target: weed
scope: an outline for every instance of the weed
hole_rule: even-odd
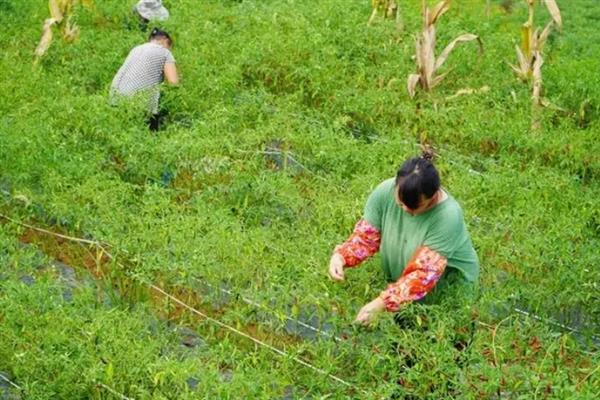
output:
[[[133,300],[75,273],[79,286],[71,287],[68,269],[53,268],[35,247],[67,262],[96,268],[96,254],[80,246],[51,245],[3,220],[0,228],[0,369],[24,390],[22,398],[101,398],[114,396],[103,385],[132,398],[387,398],[391,396],[427,398],[595,398],[599,384],[598,351],[591,337],[599,316],[597,259],[600,159],[598,121],[600,32],[594,23],[600,7],[591,0],[571,0],[560,3],[566,27],[561,35],[549,34],[544,50],[543,87],[547,112],[541,114],[539,134],[531,136],[530,87],[518,83],[504,61],[516,56],[511,36],[521,28],[528,4],[515,0],[510,14],[501,9],[502,0],[491,0],[488,16],[482,0],[455,1],[435,39],[447,44],[464,32],[476,32],[487,49],[474,63],[475,51],[452,51],[452,71],[438,88],[411,100],[401,95],[403,78],[415,68],[414,43],[407,33],[422,30],[421,0],[399,1],[406,30],[398,33],[392,21],[364,27],[370,7],[366,1],[169,1],[171,17],[163,27],[175,35],[174,54],[183,78],[180,88],[167,90],[163,98],[170,112],[166,130],[151,136],[136,110],[107,105],[108,87],[125,54],[147,38],[131,20],[130,8],[121,0],[96,1],[94,11],[77,6],[73,20],[82,31],[72,44],[57,39],[35,69],[30,61],[46,11],[37,0],[0,0],[1,66],[11,78],[0,80],[0,207],[4,213],[70,235],[109,243],[126,272],[108,262],[103,277]],[[446,189],[461,203],[482,267],[477,329],[468,350],[460,352],[455,308],[441,306],[433,313],[414,313],[403,328],[385,314],[374,329],[364,330],[349,325],[359,308],[383,288],[376,257],[348,273],[348,283],[333,286],[325,277],[330,248],[344,239],[362,214],[367,196],[380,181],[392,176],[401,161],[418,153],[421,139],[440,149],[437,163]],[[284,350],[370,393],[366,396],[238,338],[163,299],[131,286],[132,278],[162,283],[222,322],[275,342]],[[543,28],[548,17],[544,8],[537,8],[533,23]],[[580,334],[537,319],[580,325]],[[195,332],[177,332],[154,311]],[[300,323],[314,325],[339,339],[316,333]],[[497,325],[517,308],[527,312]],[[20,235],[32,240],[32,246],[18,245]]]

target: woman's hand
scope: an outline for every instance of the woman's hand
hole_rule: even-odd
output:
[[[329,269],[329,274],[332,279],[336,281],[344,281],[344,269],[345,261],[343,257],[338,253],[334,252],[330,260]]]
[[[364,326],[371,324],[374,320],[375,316],[380,312],[385,310],[385,305],[383,300],[379,297],[378,297],[372,301],[361,308],[354,322],[360,324]]]

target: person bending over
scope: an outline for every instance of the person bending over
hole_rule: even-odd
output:
[[[146,104],[150,115],[149,124],[151,130],[155,131],[159,129],[159,113],[160,83],[164,80],[174,85],[179,83],[175,60],[170,50],[173,44],[172,40],[167,32],[154,28],[151,32],[147,43],[139,45],[132,49],[115,76],[111,86],[111,99],[114,104],[116,97],[131,97],[135,95],[140,95]]]
[[[380,251],[382,268],[389,285],[376,298],[361,308],[354,322],[366,325],[372,322],[375,315],[382,311],[396,312],[409,303],[420,300],[433,291],[439,281],[439,287],[453,286],[459,290],[474,290],[479,274],[479,263],[464,221],[462,210],[457,202],[440,184],[440,177],[432,162],[433,154],[426,152],[420,157],[412,158],[404,162],[397,172],[396,177],[383,181],[370,195],[365,206],[363,218],[359,220],[347,241],[335,247],[329,266],[329,276],[336,281],[344,280],[346,268],[354,267],[376,253]]]

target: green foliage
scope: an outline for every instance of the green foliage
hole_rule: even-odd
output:
[[[453,52],[453,77],[435,92],[410,101],[401,82],[412,69],[413,35],[420,27],[420,1],[403,2],[404,32],[384,23],[365,28],[369,3],[327,0],[316,3],[269,0],[168,2],[172,17],[162,25],[175,37],[174,53],[183,79],[180,88],[164,88],[163,104],[170,111],[165,129],[152,135],[135,109],[111,107],[107,101],[109,83],[129,50],[146,39],[121,0],[96,1],[96,11],[78,10],[81,39],[68,45],[56,40],[36,70],[29,61],[47,8],[37,0],[1,1],[0,68],[9,79],[0,79],[0,188],[11,194],[0,198],[2,208],[19,217],[61,226],[72,234],[86,233],[111,245],[136,276],[191,286],[200,282],[226,287],[267,307],[261,312],[235,297],[207,291],[205,305],[234,327],[267,326],[289,352],[376,395],[472,398],[593,398],[599,384],[597,351],[580,336],[561,334],[534,320],[512,317],[493,330],[515,305],[570,324],[588,332],[600,323],[597,263],[600,159],[598,110],[600,37],[593,23],[600,8],[592,0],[574,0],[563,3],[564,34],[550,38],[543,79],[552,106],[543,111],[540,132],[530,134],[529,94],[505,66],[513,58],[514,44],[507,40],[520,27],[522,12],[504,13],[499,1],[491,2],[489,17],[482,1],[455,2],[438,40],[443,44],[462,32],[477,31],[488,49],[476,63],[467,49]],[[84,288],[66,305],[52,274],[35,270],[34,254],[17,248],[14,225],[1,236],[2,268],[17,276],[0,281],[0,365],[35,398],[108,397],[92,383],[96,379],[133,398],[262,398],[319,396],[366,398],[337,383],[207,323],[187,322],[207,339],[208,348],[185,360],[160,352],[174,342],[173,333],[151,313],[152,305],[106,307],[96,302],[96,289]],[[407,157],[416,154],[420,140],[437,147],[444,185],[461,203],[482,263],[482,296],[477,305],[478,319],[493,328],[480,325],[468,352],[458,352],[451,343],[454,309],[441,308],[426,329],[401,329],[385,314],[371,331],[348,327],[360,307],[383,289],[377,258],[348,273],[348,282],[338,286],[328,281],[325,272],[331,249],[348,235],[361,213],[367,194]],[[285,317],[289,313],[348,338],[340,343],[327,340],[290,339]],[[490,91],[451,98],[458,90],[486,86]],[[33,287],[18,282],[18,270],[37,277]],[[187,393],[187,378],[197,377],[199,392]],[[85,332],[103,339],[97,348]]]

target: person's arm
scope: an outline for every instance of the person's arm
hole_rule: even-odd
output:
[[[447,259],[437,252],[425,246],[418,248],[413,257],[406,267],[401,277],[395,282],[389,285],[380,295],[387,311],[397,312],[403,304],[422,299],[427,293],[431,292],[441,277],[447,265]]]
[[[380,231],[364,219],[360,219],[356,224],[353,232],[348,239],[343,244],[336,246],[334,252],[340,254],[344,260],[346,268],[357,266],[365,260],[378,252],[380,247],[381,237]]]
[[[165,80],[170,84],[175,85],[179,83],[179,79],[177,71],[176,64],[173,62],[166,62],[164,65],[164,70],[163,68],[164,76]]]
[[[361,308],[354,322],[364,325],[370,324],[378,313],[384,310],[394,312],[399,310],[401,306],[408,303],[422,298],[433,289],[445,270],[447,262],[447,259],[435,251],[425,246],[417,249],[413,257],[406,267],[402,275],[396,282],[391,284],[376,298]]]
[[[382,229],[383,206],[393,193],[392,188],[394,184],[392,178],[379,184],[375,190],[370,194],[365,206],[363,217],[356,225],[354,231],[347,241],[340,245],[335,247],[334,252],[331,258],[329,269],[329,275],[335,280],[339,281],[344,280],[344,268],[356,266],[369,257],[379,251],[381,236],[380,232]]]
[[[344,268],[347,268],[356,266],[379,251],[381,236],[379,230],[362,218],[356,225],[353,232],[348,239],[342,244],[335,247],[330,263],[330,268],[329,272],[331,277],[336,280],[344,280]]]

